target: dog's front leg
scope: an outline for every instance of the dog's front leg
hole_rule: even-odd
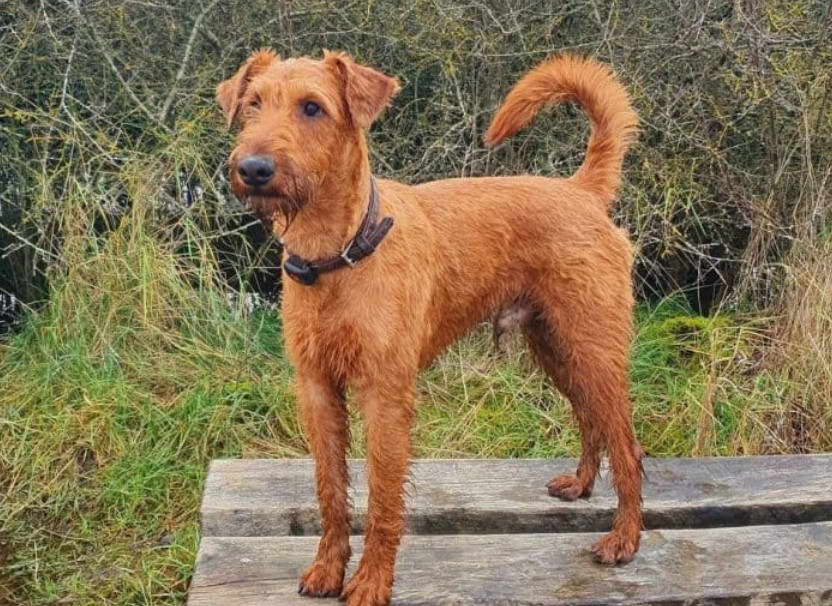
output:
[[[397,550],[404,527],[404,486],[411,453],[411,431],[414,415],[415,374],[399,380],[392,379],[384,373],[378,373],[378,383],[360,389],[358,394],[366,426],[368,450],[367,459],[369,470],[369,499],[368,516],[363,555],[358,569],[345,588],[342,598],[347,600],[347,606],[383,606],[389,603],[392,594],[393,576]]]
[[[350,516],[347,489],[349,481],[346,453],[349,442],[349,429],[344,390],[333,381],[299,371],[297,382],[298,398],[302,422],[315,460],[317,493],[321,515],[323,533],[315,560],[302,576],[298,593],[315,597],[338,596],[342,590],[346,565],[351,554],[349,542]]]

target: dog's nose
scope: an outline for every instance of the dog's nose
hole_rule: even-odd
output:
[[[273,177],[275,170],[275,164],[271,157],[264,155],[251,155],[242,160],[238,166],[238,172],[243,181],[249,186],[258,187],[265,185]]]

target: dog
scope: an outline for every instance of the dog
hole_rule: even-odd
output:
[[[525,75],[509,93],[484,138],[492,147],[527,126],[545,106],[573,100],[583,107],[593,124],[585,160],[574,175],[566,179],[532,176],[445,179],[413,186],[372,176],[368,154],[367,131],[401,88],[397,80],[342,53],[325,51],[322,59],[280,57],[271,50],[260,50],[217,88],[217,99],[230,125],[240,126],[229,161],[232,190],[261,216],[271,218],[285,248],[282,308],[286,348],[295,369],[299,412],[315,462],[322,531],[316,557],[300,580],[299,593],[310,596],[340,596],[350,606],[379,606],[391,600],[396,554],[404,528],[404,487],[410,459],[416,376],[447,347],[484,320],[506,313],[522,320],[522,331],[537,362],[572,404],[582,435],[582,452],[576,472],[551,479],[548,494],[568,501],[590,496],[604,449],[608,452],[619,503],[612,530],[591,548],[597,560],[607,565],[630,561],[638,549],[641,529],[641,452],[633,430],[628,373],[633,314],[632,249],[626,234],[612,223],[609,211],[619,187],[624,156],[637,131],[637,119],[627,93],[610,69],[592,59],[569,55],[552,56]],[[347,452],[349,432],[345,392],[352,389],[365,424],[369,486],[368,516],[363,556],[353,577],[344,585],[345,569],[350,556]]]

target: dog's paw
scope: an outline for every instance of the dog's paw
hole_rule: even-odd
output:
[[[388,580],[380,573],[370,574],[364,566],[359,566],[358,570],[347,584],[341,596],[341,600],[346,600],[346,606],[387,606],[390,602],[392,595],[392,577]]]
[[[567,501],[573,501],[582,497],[588,497],[591,491],[585,490],[583,485],[576,475],[572,474],[563,474],[552,479],[547,486],[549,495]]]
[[[594,559],[601,564],[609,565],[624,564],[632,561],[639,547],[639,533],[630,534],[619,530],[614,530],[600,539],[591,549]]]
[[[342,590],[344,574],[344,569],[333,564],[326,564],[316,561],[304,572],[300,580],[298,593],[310,597],[335,597],[339,596]]]

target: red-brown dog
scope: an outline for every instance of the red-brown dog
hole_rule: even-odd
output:
[[[399,82],[340,53],[326,53],[321,61],[304,58],[283,60],[269,50],[253,54],[232,78],[218,85],[218,100],[231,123],[239,122],[241,130],[229,162],[233,190],[262,216],[272,216],[286,248],[283,312],[287,349],[296,368],[299,405],[314,458],[323,532],[315,560],[300,581],[300,593],[312,596],[342,596],[350,606],[377,606],[390,601],[396,553],[404,527],[403,487],[410,457],[416,375],[450,344],[485,319],[509,307],[522,312],[524,334],[538,362],[573,405],[583,439],[583,452],[576,474],[556,477],[547,486],[551,495],[570,500],[590,495],[604,447],[609,453],[620,505],[612,530],[592,548],[598,561],[608,564],[630,561],[637,550],[642,522],[640,452],[632,426],[627,365],[633,305],[631,278],[632,251],[626,235],[614,226],[608,214],[620,182],[621,163],[638,124],[627,95],[610,70],[593,60],[569,56],[552,57],[527,74],[511,91],[485,137],[492,146],[528,125],[545,105],[575,100],[588,112],[593,128],[584,164],[572,178],[522,177],[448,179],[414,186],[372,178],[365,132],[398,91]],[[346,452],[350,440],[344,390],[351,386],[366,424],[369,474],[369,509],[363,557],[353,578],[343,587],[345,568],[350,555]]]

